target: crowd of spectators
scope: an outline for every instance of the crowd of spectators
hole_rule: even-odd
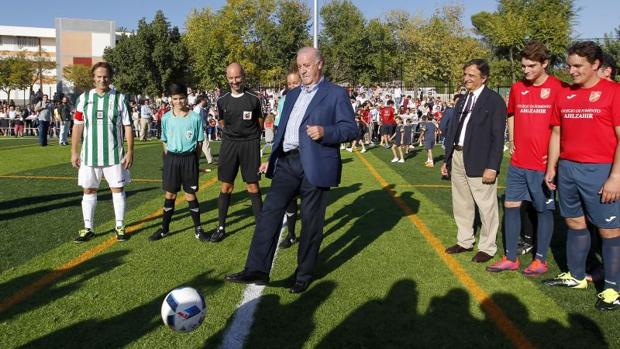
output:
[[[345,148],[351,151],[360,146],[365,151],[367,145],[373,146],[381,141],[381,136],[387,134],[387,138],[393,140],[380,143],[388,149],[396,141],[394,135],[397,129],[395,118],[399,118],[411,133],[408,137],[410,149],[417,145],[422,146],[426,122],[431,122],[438,126],[446,108],[453,104],[425,90],[409,91],[405,93],[398,87],[385,88],[379,87],[361,87],[349,88],[351,103],[355,111],[360,129],[360,140]],[[26,106],[16,105],[13,100],[0,101],[0,136],[10,137],[39,136],[42,132],[47,134],[47,138],[57,138],[60,145],[68,145],[72,124],[72,116],[75,110],[70,98],[57,94],[47,103],[48,96],[38,91]],[[143,142],[160,136],[160,120],[170,108],[169,97],[164,94],[155,97],[140,95],[132,96],[129,106],[133,122],[134,136]],[[190,88],[188,92],[188,103],[194,108],[200,96],[207,99],[207,117],[204,121],[208,141],[220,141],[222,132],[218,117],[217,107],[215,102],[220,95],[220,90],[204,91]],[[271,88],[254,91],[261,97],[264,115],[270,115],[276,121],[279,117],[279,103],[285,91]],[[41,128],[40,113],[44,109],[49,109],[51,116],[45,131]],[[382,117],[382,112],[391,108],[391,118]],[[276,127],[264,134],[265,139],[270,138]],[[441,133],[437,132],[434,136],[440,141]]]

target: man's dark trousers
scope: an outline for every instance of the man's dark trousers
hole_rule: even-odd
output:
[[[298,194],[301,198],[301,219],[302,225],[298,253],[298,268],[296,272],[296,281],[304,282],[311,281],[323,236],[323,228],[328,200],[329,188],[319,188],[309,183],[305,176],[298,152],[294,151],[278,158],[270,189],[258,219],[245,266],[247,270],[269,273],[275,253],[282,224],[282,218],[291,200]]]
[[[49,127],[50,122],[48,121],[42,121],[40,120],[38,124],[39,138],[39,142],[41,146],[47,146],[47,135]]]

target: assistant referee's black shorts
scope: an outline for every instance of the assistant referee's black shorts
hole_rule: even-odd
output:
[[[181,154],[177,153],[168,152],[164,155],[163,168],[163,190],[173,193],[177,193],[182,186],[185,193],[192,194],[196,193],[198,190],[199,177],[198,158],[196,152],[190,152]]]
[[[218,163],[218,179],[223,182],[230,183],[234,183],[239,167],[241,167],[241,173],[244,182],[249,183],[255,183],[259,181],[260,177],[258,170],[260,166],[260,139],[241,141],[224,139],[221,145]]]

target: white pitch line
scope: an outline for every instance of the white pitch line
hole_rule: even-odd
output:
[[[220,349],[239,349],[243,348],[246,339],[249,333],[254,320],[254,314],[260,301],[260,298],[265,287],[264,285],[248,284],[244,290],[243,297],[234,314],[233,320],[225,334]],[[286,231],[287,216],[285,213],[283,220],[280,236]],[[276,246],[272,268],[276,261],[279,248]]]

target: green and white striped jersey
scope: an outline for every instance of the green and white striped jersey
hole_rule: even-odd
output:
[[[119,164],[124,155],[123,140],[123,126],[131,126],[131,118],[126,103],[125,96],[114,89],[110,90],[102,96],[98,95],[95,88],[79,96],[74,117],[74,124],[84,124],[84,133],[81,154],[81,162],[87,166],[109,166]]]

